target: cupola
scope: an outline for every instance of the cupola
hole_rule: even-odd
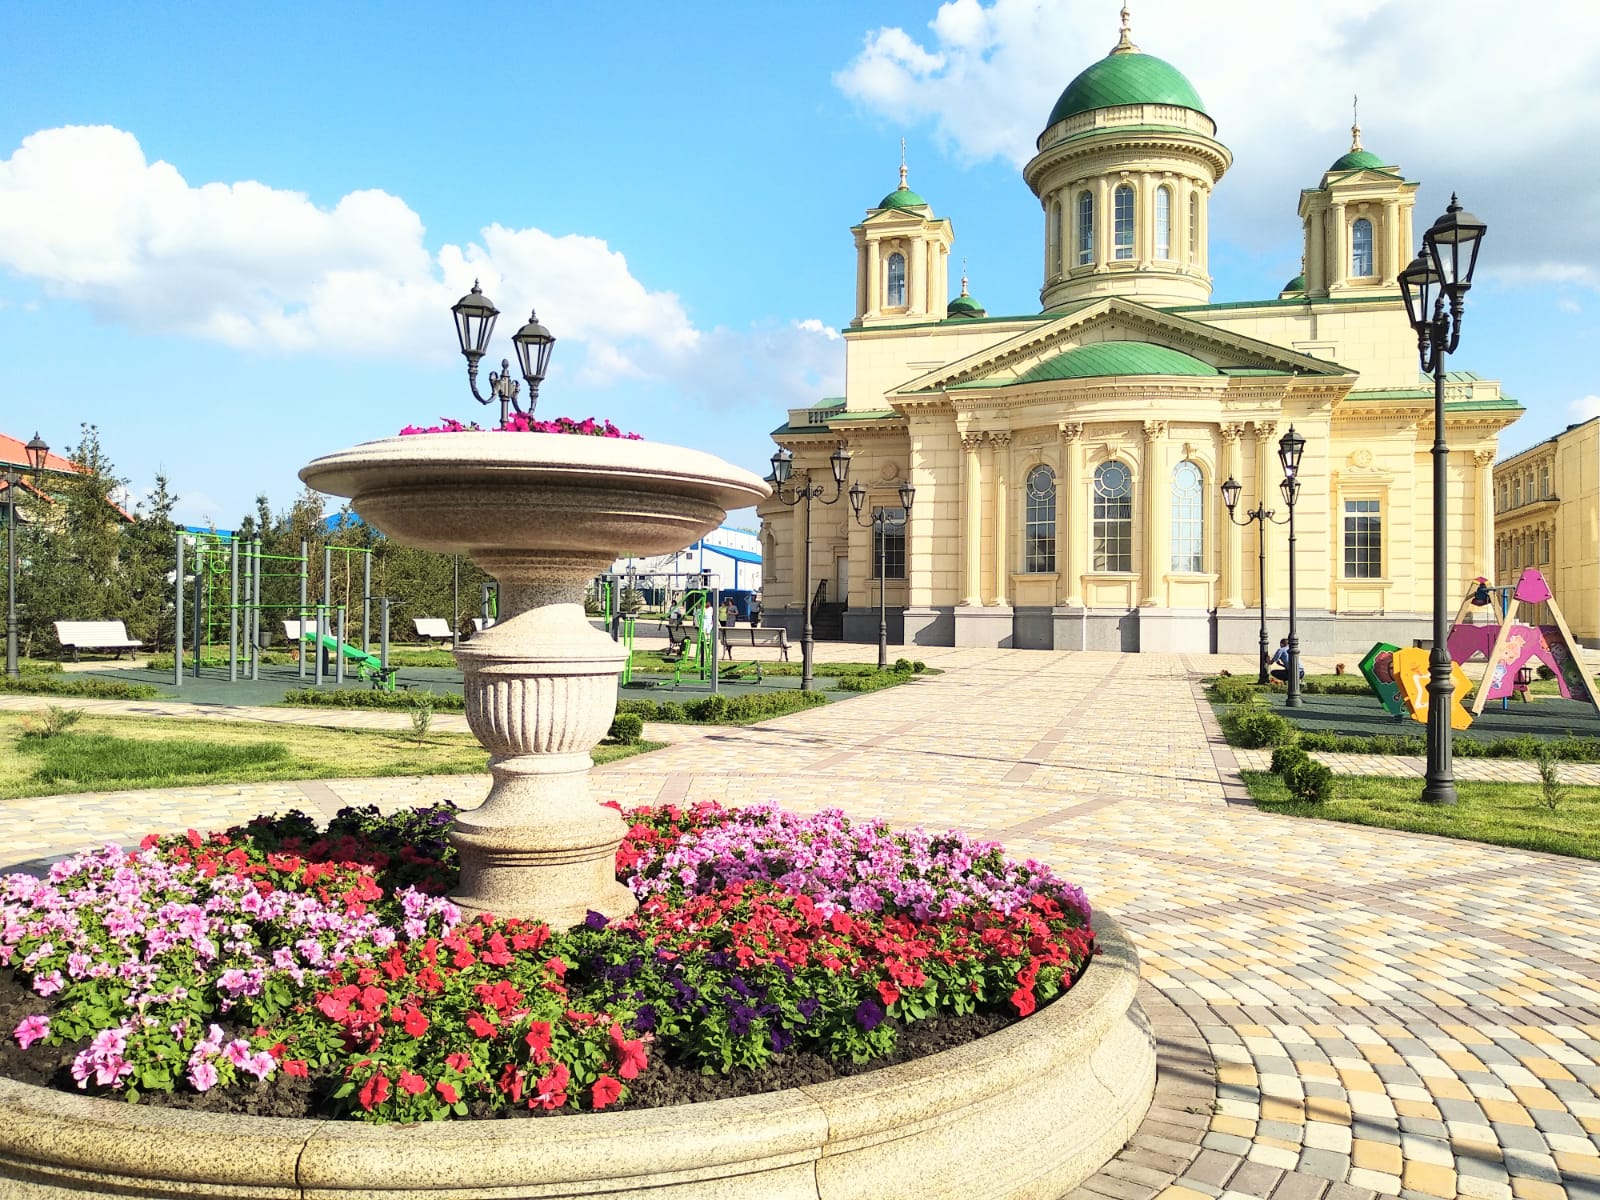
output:
[[[852,231],[857,252],[856,313],[851,325],[860,326],[940,320],[947,316],[948,262],[954,232],[949,220],[936,218],[928,202],[909,187],[902,139],[898,187],[883,198]]]

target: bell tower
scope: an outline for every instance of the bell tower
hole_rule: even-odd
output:
[[[902,139],[899,186],[869,211],[862,222],[852,227],[857,255],[856,300],[853,327],[916,323],[944,319],[947,310],[949,257],[954,235],[950,220],[936,218],[926,200],[908,187]]]
[[[1397,168],[1363,146],[1358,116],[1353,113],[1350,148],[1324,172],[1319,188],[1302,190],[1298,210],[1304,226],[1305,295],[1312,298],[1398,291],[1397,275],[1408,263],[1414,245],[1412,225],[1417,182],[1405,180]]]

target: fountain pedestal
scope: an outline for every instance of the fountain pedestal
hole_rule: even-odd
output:
[[[467,555],[500,583],[500,622],[458,650],[469,726],[490,754],[491,790],[483,805],[458,817],[452,836],[463,865],[454,900],[468,913],[544,920],[559,929],[581,922],[589,910],[618,918],[634,911],[634,897],[615,879],[615,853],[627,828],[618,811],[600,804],[590,791],[591,749],[604,737],[615,713],[617,680],[627,655],[613,640],[591,625],[581,605],[586,584],[622,554],[651,555],[678,550],[717,526],[728,509],[753,504],[769,493],[758,477],[697,451],[636,441],[533,433],[449,433],[385,439],[320,458],[301,471],[301,479],[317,490],[348,497],[362,519],[401,543]]]

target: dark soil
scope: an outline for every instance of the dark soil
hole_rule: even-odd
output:
[[[969,1016],[936,1016],[897,1026],[896,1048],[891,1055],[865,1063],[833,1063],[817,1053],[793,1052],[775,1056],[770,1065],[758,1071],[735,1071],[726,1075],[704,1074],[697,1068],[654,1056],[647,1071],[628,1085],[627,1108],[665,1107],[776,1091],[864,1073],[951,1049],[1009,1026],[1020,1019],[1008,1010],[982,1010]],[[333,1115],[327,1099],[341,1081],[338,1077],[299,1079],[278,1073],[270,1080],[197,1093],[186,1088],[170,1093],[142,1092],[138,1103],[214,1113],[293,1118],[322,1118]],[[24,1052],[10,1035],[23,1018],[45,1009],[38,996],[18,982],[10,970],[0,970],[0,1075],[24,1083],[71,1092],[79,1091],[70,1071],[72,1061],[88,1042],[53,1047],[39,1044]],[[519,1117],[572,1114],[571,1108],[535,1113],[521,1107],[489,1111],[484,1103],[469,1104],[472,1117]]]

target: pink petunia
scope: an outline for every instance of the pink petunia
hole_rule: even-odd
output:
[[[48,1038],[50,1031],[50,1021],[47,1015],[33,1015],[25,1018],[16,1028],[13,1033],[21,1048],[25,1050],[38,1041]]]
[[[216,1068],[211,1062],[201,1062],[191,1067],[188,1073],[188,1079],[197,1091],[204,1092],[208,1091],[217,1084],[219,1076]]]

